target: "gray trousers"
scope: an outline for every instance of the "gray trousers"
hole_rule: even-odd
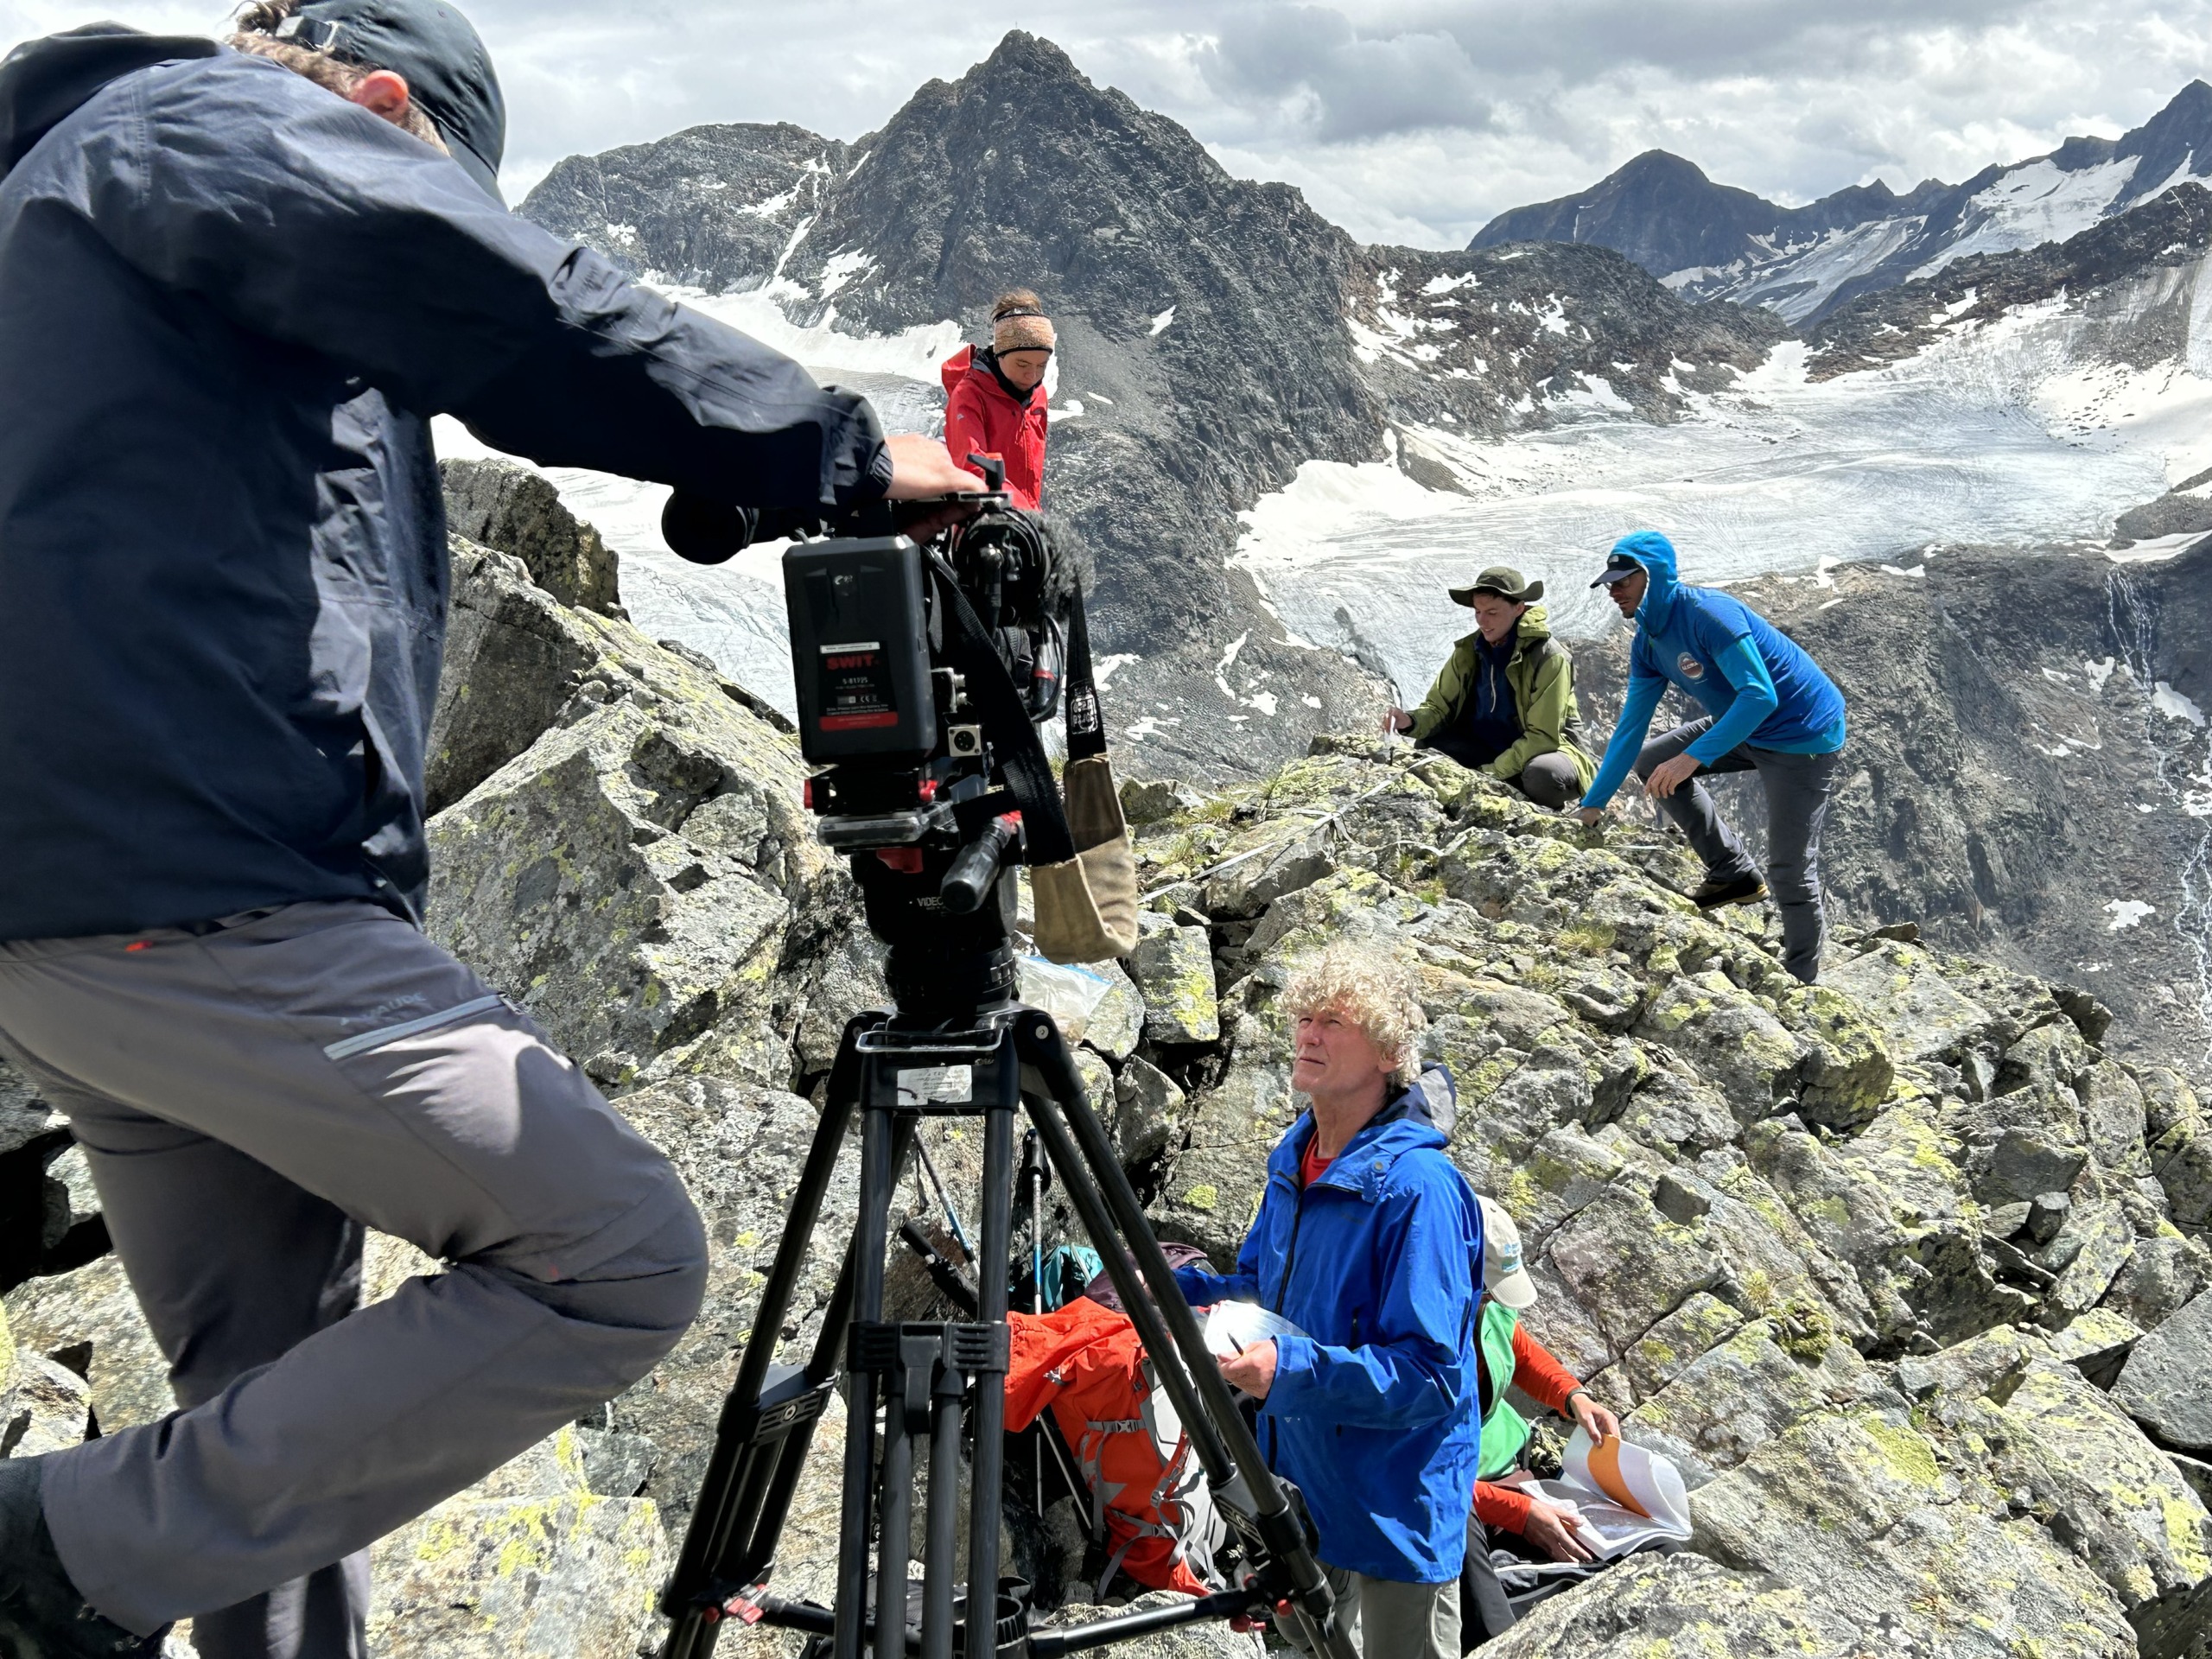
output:
[[[1459,1582],[1457,1578],[1435,1584],[1407,1583],[1347,1572],[1323,1564],[1327,1579],[1337,1597],[1340,1618],[1363,1659],[1461,1659]],[[1277,1632],[1300,1651],[1306,1651],[1296,1633],[1295,1621],[1276,1618]]]
[[[1715,773],[1757,770],[1767,801],[1769,857],[1765,878],[1782,921],[1784,967],[1808,984],[1816,981],[1826,933],[1818,866],[1819,842],[1834,785],[1841,770],[1842,753],[1798,754],[1740,745],[1704,768]],[[1694,779],[1660,802],[1713,878],[1726,880],[1758,874],[1743,842],[1717,811],[1710,793]],[[1710,717],[1681,725],[1645,743],[1632,770],[1641,782],[1662,763],[1681,754],[1714,724]]]
[[[1580,800],[1584,790],[1573,759],[1556,750],[1535,757],[1521,772],[1507,781],[1539,805],[1558,810]],[[1448,732],[1423,741],[1419,747],[1434,750],[1472,767],[1481,763],[1467,760],[1456,737]]]
[[[369,903],[304,903],[251,914],[208,930],[0,944],[0,1044],[68,1116],[87,1156],[117,1251],[169,1364],[179,1413],[50,1456],[41,1484],[48,1529],[77,1588],[102,1614],[141,1634],[189,1614],[204,1659],[355,1659],[363,1653],[369,1544],[638,1380],[673,1345],[696,1313],[706,1283],[704,1230],[675,1173],[528,1020],[416,930]],[[448,1267],[357,1313],[364,1226],[404,1237]]]

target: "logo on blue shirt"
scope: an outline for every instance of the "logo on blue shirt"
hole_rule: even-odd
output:
[[[1684,652],[1678,656],[1677,666],[1685,677],[1693,680],[1701,679],[1707,672],[1703,663],[1691,652]]]

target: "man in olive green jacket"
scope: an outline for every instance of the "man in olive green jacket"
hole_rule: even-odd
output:
[[[1412,712],[1394,708],[1386,719],[1386,729],[1411,733],[1418,747],[1437,749],[1467,766],[1508,782],[1541,805],[1560,810],[1580,799],[1594,777],[1597,765],[1587,751],[1574,690],[1572,657],[1549,633],[1540,582],[1524,584],[1519,572],[1503,566],[1484,570],[1471,587],[1449,590],[1453,601],[1475,610],[1478,630],[1460,639],[1422,704]]]

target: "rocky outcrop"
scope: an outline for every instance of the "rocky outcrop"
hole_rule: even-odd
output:
[[[2192,1654],[2212,1580],[2212,1520],[2198,1494],[2212,1144],[2202,1105],[2178,1073],[2126,1058],[2112,1016],[2088,995],[1902,937],[1843,931],[1821,988],[1791,981],[1759,913],[1700,914],[1679,894],[1693,874],[1677,841],[1630,821],[1586,831],[1440,758],[1334,739],[1261,781],[1216,793],[1160,790],[1135,842],[1148,913],[1131,958],[1072,971],[1025,963],[1024,986],[1080,1033],[1079,1064],[1160,1230],[1229,1259],[1254,1213],[1268,1148],[1294,1118],[1281,988],[1297,954],[1327,939],[1365,938],[1414,966],[1427,1019],[1421,1046],[1459,1081],[1450,1155],[1516,1217],[1541,1295],[1528,1320],[1541,1338],[1695,1484],[1696,1539],[1682,1556],[1630,1562],[1550,1602],[1498,1650],[1647,1653],[1666,1642],[1717,1651]],[[556,706],[546,726],[436,818],[432,928],[583,1058],[627,1118],[671,1156],[709,1224],[715,1263],[702,1319],[660,1368],[588,1426],[566,1431],[381,1544],[373,1630],[378,1651],[610,1659],[652,1637],[650,1601],[696,1485],[845,1017],[885,995],[844,875],[806,836],[793,743],[690,657],[527,590],[499,555],[459,563],[475,602],[524,605],[559,645],[494,688]],[[168,1409],[163,1366],[111,1256],[19,1283],[0,1306],[0,1455],[29,1455]],[[827,1594],[842,1440],[833,1408],[801,1484],[778,1587]],[[831,1192],[780,1352],[812,1348],[855,1199],[849,1159]],[[1039,1584],[1082,1582],[1073,1540],[1027,1526],[1015,1549]],[[932,1158],[964,1208],[978,1172],[974,1135],[929,1125]],[[364,1276],[372,1298],[437,1265],[378,1236]],[[894,1317],[930,1317],[934,1293],[906,1262],[893,1277]],[[1220,1630],[1157,1638],[1160,1655],[1230,1652]],[[728,1634],[731,1653],[796,1652],[788,1637]],[[1054,1193],[1046,1236],[1083,1242]],[[899,1217],[941,1217],[902,1179]]]
[[[621,617],[616,559],[594,529],[569,512],[544,474],[509,461],[448,459],[439,464],[448,531],[474,543],[521,559],[534,583],[564,606]]]

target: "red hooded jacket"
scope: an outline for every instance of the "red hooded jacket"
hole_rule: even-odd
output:
[[[946,448],[956,467],[978,473],[967,459],[972,454],[1000,456],[1005,466],[1005,484],[1014,505],[1035,511],[1040,507],[1047,428],[1046,395],[1042,383],[1032,391],[1026,405],[1016,401],[986,363],[979,362],[975,346],[964,346],[941,365],[941,377],[948,395],[944,429]]]

